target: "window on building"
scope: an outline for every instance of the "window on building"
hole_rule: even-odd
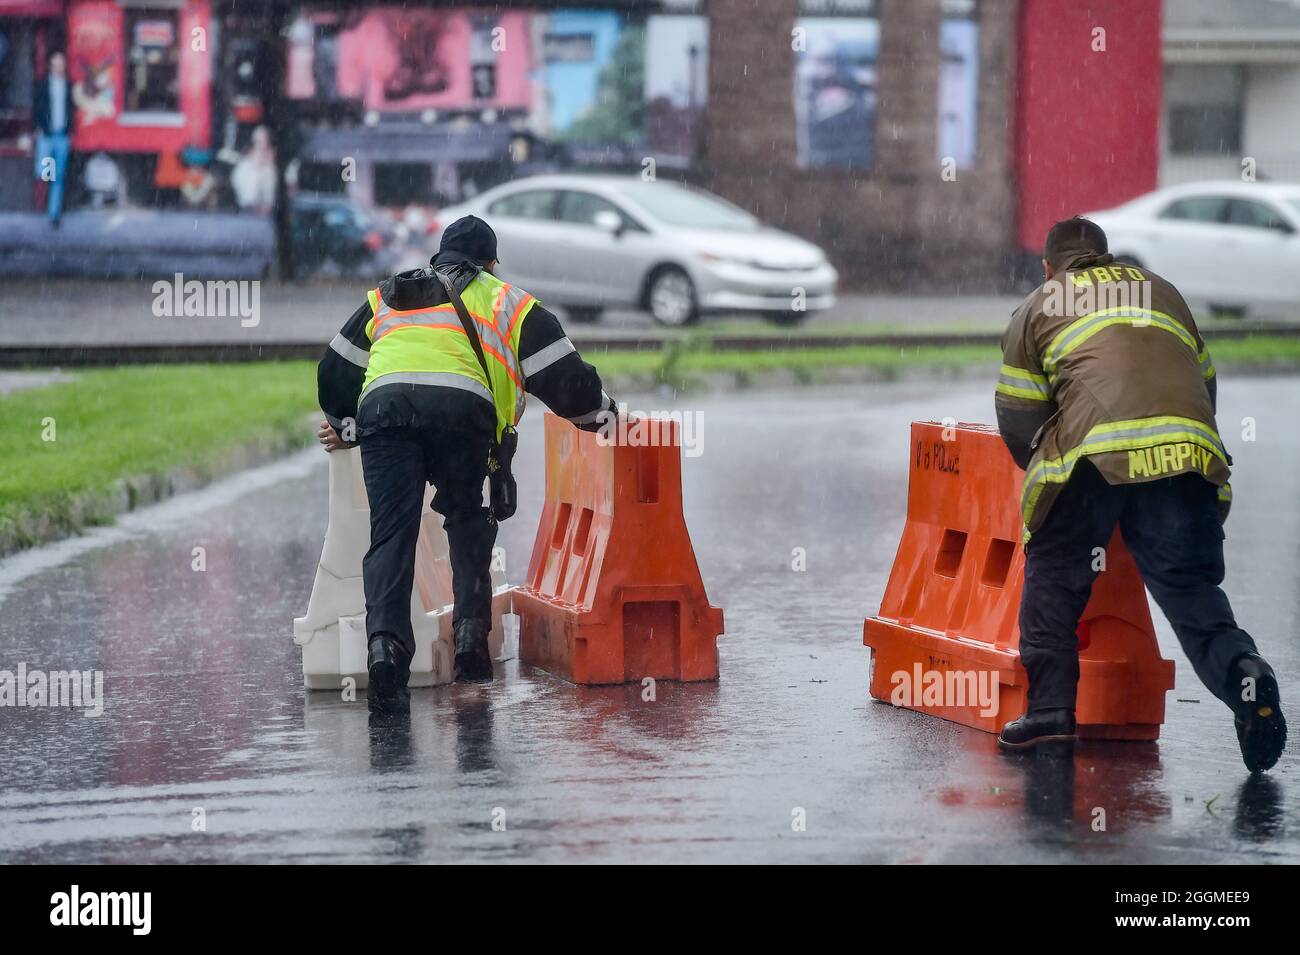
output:
[[[401,207],[409,205],[434,205],[433,168],[429,163],[377,163],[374,168],[374,183],[373,194],[375,205],[383,207]]]
[[[1168,68],[1165,80],[1166,123],[1168,151],[1173,155],[1229,155],[1241,152],[1242,139],[1244,86],[1244,73],[1242,68],[1230,65],[1177,64]]]
[[[473,17],[470,50],[471,90],[475,100],[491,100],[497,95],[497,76],[496,53],[494,46],[498,24],[496,17]]]
[[[595,35],[589,32],[580,33],[547,33],[542,39],[542,59],[546,64],[591,63],[595,58]]]
[[[943,0],[943,18],[940,28],[940,72],[938,98],[938,129],[937,140],[940,163],[951,160],[957,168],[968,168],[975,165],[977,134],[979,64],[979,30],[976,0]]]
[[[126,35],[125,112],[180,113],[179,90],[179,10],[172,8],[131,7],[126,10],[124,20]]]
[[[340,163],[336,163],[308,161],[300,163],[297,184],[301,192],[333,193],[340,194],[346,193],[346,184],[340,173]]]
[[[5,137],[29,124],[34,84],[33,41],[33,30],[30,24],[20,20],[11,20],[0,18],[0,137]],[[13,128],[8,128],[12,122]]]

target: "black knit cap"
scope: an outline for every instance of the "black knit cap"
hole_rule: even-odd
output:
[[[467,215],[455,221],[448,226],[441,237],[439,251],[434,260],[439,262],[462,258],[471,261],[480,266],[485,266],[491,261],[497,259],[497,238],[493,230],[484,220],[472,215]]]

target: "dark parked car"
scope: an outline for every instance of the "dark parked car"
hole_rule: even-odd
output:
[[[347,196],[332,194],[300,193],[292,198],[290,205],[290,232],[291,252],[297,273],[303,276],[322,271],[355,277],[370,277],[390,274],[388,253],[389,237],[384,229],[363,209]]]

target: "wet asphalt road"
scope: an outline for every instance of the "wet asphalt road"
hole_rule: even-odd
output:
[[[1267,777],[1250,780],[1240,762],[1227,711],[1197,683],[1162,618],[1157,617],[1163,651],[1179,668],[1159,744],[1081,743],[1074,761],[1003,758],[988,735],[870,701],[861,621],[877,607],[903,520],[908,422],[916,418],[990,419],[991,401],[985,385],[918,383],[699,397],[678,405],[703,411],[704,455],[685,460],[686,513],[711,601],[726,611],[719,684],[659,685],[657,702],[643,703],[639,687],[579,688],[511,661],[490,688],[448,687],[413,691],[409,717],[370,715],[366,704],[303,690],[290,622],[305,606],[325,524],[326,468],[314,451],[129,517],[117,527],[0,563],[0,667],[105,669],[107,706],[99,719],[54,709],[0,709],[0,862],[762,861],[963,862],[1300,862],[1300,782],[1292,753]],[[1300,377],[1224,381],[1219,421],[1237,462],[1227,585],[1240,619],[1278,669],[1295,722],[1300,606]],[[525,418],[519,515],[502,528],[510,580],[524,574],[540,500],[540,413]],[[1258,440],[1242,442],[1237,422],[1255,417]],[[790,569],[794,547],[807,549],[807,572]],[[207,571],[191,570],[193,547],[206,547]],[[807,831],[791,831],[796,809],[806,811]],[[1096,808],[1105,809],[1106,831],[1093,829]],[[632,405],[648,412],[666,404],[649,398]],[[192,831],[196,809],[205,813],[206,831]]]

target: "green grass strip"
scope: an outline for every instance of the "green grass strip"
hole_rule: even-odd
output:
[[[111,499],[123,478],[155,478],[182,467],[202,473],[248,445],[282,450],[313,439],[304,417],[316,407],[313,362],[249,364],[144,366],[78,372],[67,382],[0,395],[0,415],[6,424],[0,431],[0,541],[6,537],[24,544],[24,522],[42,518],[69,532],[88,519],[94,523],[95,501]]]

